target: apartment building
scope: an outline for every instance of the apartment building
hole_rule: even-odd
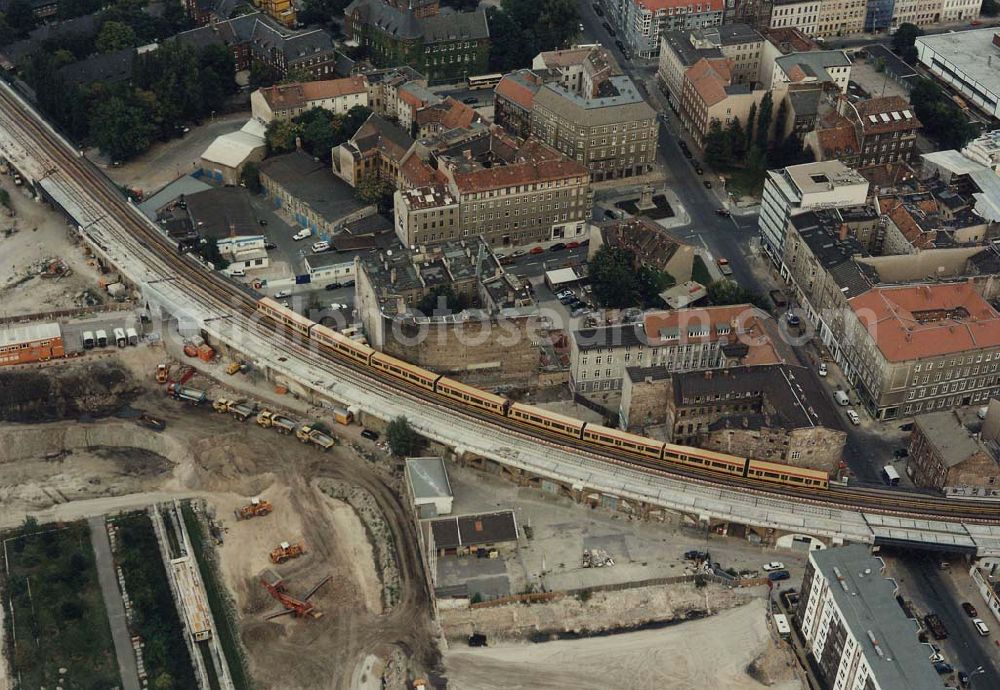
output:
[[[839,161],[833,160],[792,166],[768,172],[763,193],[759,223],[763,248],[777,265],[781,266],[782,248],[789,221],[794,215],[812,209],[847,207],[863,205],[867,198],[869,182],[858,173]],[[782,268],[782,274],[787,276],[787,269]]]
[[[995,172],[1000,171],[1000,128],[983,134],[979,137],[968,142],[961,152],[963,156],[979,164],[991,169]]]
[[[725,0],[703,0],[697,3],[685,2],[681,0],[621,0],[609,5],[609,17],[620,34],[625,45],[637,56],[648,58],[658,57],[661,44],[660,37],[669,32],[722,26],[725,7]]]
[[[867,12],[867,0],[823,0],[820,5],[817,21],[816,35],[825,38],[842,36],[861,33],[864,28]]]
[[[797,620],[808,654],[812,659],[825,686],[838,689],[929,690],[941,687],[941,681],[929,659],[928,647],[917,640],[918,623],[906,616],[896,600],[898,584],[886,575],[885,563],[878,557],[872,556],[867,545],[853,544],[810,552],[800,593]]]
[[[816,35],[821,4],[821,0],[775,0],[772,7],[768,29],[779,29],[792,28],[797,29],[807,36],[812,36]]]
[[[364,76],[352,76],[340,79],[282,84],[258,89],[251,94],[251,103],[252,113],[255,118],[268,123],[274,120],[289,120],[313,108],[321,108],[337,114],[345,114],[355,106],[368,106],[368,86]]]
[[[741,364],[752,365],[778,363],[780,359],[764,326],[767,315],[750,304],[645,313],[641,321],[573,331],[570,341],[570,386],[573,391],[594,399],[601,398],[617,407],[626,367],[665,367],[669,372],[714,369]]]
[[[942,23],[954,22],[973,19],[979,16],[983,0],[895,0],[892,18],[893,26],[898,26],[904,23],[909,23],[924,27]]]
[[[492,245],[513,246],[547,240],[577,238],[585,234],[591,213],[592,199],[586,167],[536,140],[516,141],[500,133],[493,134],[437,152],[437,182],[425,188],[397,192],[394,197],[397,235],[406,246],[422,245],[449,239],[482,237]],[[457,227],[452,224],[455,204],[458,208]]]
[[[856,102],[842,96],[838,99],[836,111],[830,113],[819,128],[805,136],[805,143],[812,149],[818,160],[838,159],[853,168],[907,162],[913,159],[917,135],[922,125],[906,100],[898,96],[882,97]]]
[[[942,283],[896,287],[877,287],[848,301],[851,311],[845,318],[844,346],[847,357],[855,363],[856,375],[853,382],[861,400],[874,418],[885,420],[968,405],[982,405],[991,398],[1000,396],[1000,314],[968,283]]]
[[[685,71],[703,59],[728,58],[732,83],[738,84],[751,84],[759,79],[762,52],[765,40],[755,29],[745,24],[726,24],[719,27],[689,31],[674,31],[665,33],[662,37],[658,68],[658,77],[675,104],[680,104]]]
[[[560,74],[558,80],[548,81],[534,93],[530,130],[533,136],[587,167],[594,182],[645,174],[651,170],[655,162],[659,127],[656,114],[629,77],[624,76],[608,52],[599,46],[583,49],[540,54],[533,64],[534,69],[554,70]]]
[[[744,125],[748,122],[750,110],[759,106],[768,91],[753,88],[747,84],[734,83],[729,58],[704,58],[685,72],[680,107],[681,120],[698,146],[703,148],[713,121],[719,121],[724,129],[736,118]]]
[[[835,89],[846,95],[851,71],[851,61],[842,50],[828,50],[782,55],[774,59],[770,80],[767,85],[773,89],[778,89],[783,84],[802,86],[812,84],[818,84],[824,88]]]
[[[1000,447],[987,431],[988,424],[983,424],[982,436],[966,426],[961,417],[955,410],[921,414],[914,417],[913,428],[908,445],[907,472],[917,486],[937,489],[949,493],[969,493],[994,490],[1000,487]]]

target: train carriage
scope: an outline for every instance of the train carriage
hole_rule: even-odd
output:
[[[310,334],[311,338],[322,344],[366,365],[368,365],[374,350],[368,346],[355,341],[325,326],[318,324],[312,328]]]
[[[827,473],[822,471],[763,461],[750,458],[745,476],[771,482],[816,488],[828,489],[829,477]]]
[[[370,361],[370,366],[398,378],[417,385],[433,392],[435,383],[442,376],[379,352],[373,352]]]
[[[596,444],[622,450],[658,460],[661,459],[664,443],[653,439],[591,423],[585,426],[582,438]]]
[[[536,407],[513,402],[509,407],[508,417],[536,427],[553,431],[563,435],[580,439],[585,423],[579,420]]]
[[[477,388],[443,376],[437,381],[436,391],[439,395],[487,410],[502,416],[505,414],[508,402],[506,398]]]
[[[665,443],[663,455],[663,459],[670,462],[701,467],[710,470],[738,476],[744,476],[747,460],[744,458],[702,449]]]
[[[315,325],[315,322],[282,305],[273,299],[264,297],[258,301],[258,312],[278,322],[291,328],[300,334],[307,337],[309,336],[310,328]]]

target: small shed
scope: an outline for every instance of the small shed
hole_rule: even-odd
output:
[[[205,176],[214,181],[230,185],[239,184],[243,169],[247,163],[263,161],[266,151],[265,134],[265,125],[260,121],[251,118],[240,130],[217,137],[201,155],[200,166]]]
[[[434,517],[440,515],[447,515],[452,512],[453,498],[453,493],[443,459],[439,457],[406,458],[406,476],[414,502],[422,517]]]
[[[545,272],[545,283],[550,290],[555,291],[561,290],[573,287],[581,283],[583,277],[573,268],[562,268]]]

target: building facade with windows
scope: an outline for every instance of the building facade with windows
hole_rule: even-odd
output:
[[[667,32],[722,26],[725,7],[725,0],[704,0],[694,3],[677,0],[620,0],[609,5],[609,16],[622,36],[623,42],[634,55],[646,58],[656,58],[661,48],[660,38]]]
[[[843,344],[846,357],[855,363],[854,385],[862,402],[875,419],[892,419],[970,405],[985,405],[991,398],[1000,396],[1000,314],[968,283],[946,283],[896,287],[877,287],[848,301],[851,311],[846,317]]]
[[[941,411],[914,416],[913,427],[908,446],[907,472],[917,486],[932,488],[952,493],[968,493],[1000,489],[1000,448],[994,438],[987,438],[985,423],[982,437],[970,430],[955,411]]]
[[[820,14],[820,7],[822,3],[820,0],[775,0],[773,3],[768,28],[775,29],[793,28],[797,29],[807,36],[815,36],[817,31],[817,24]]]
[[[801,589],[797,615],[798,624],[808,652],[825,687],[841,690],[930,690],[941,687],[941,681],[928,657],[928,646],[918,641],[918,622],[906,616],[896,600],[898,584],[887,576],[884,560],[871,555],[868,545],[852,544],[810,551]]]

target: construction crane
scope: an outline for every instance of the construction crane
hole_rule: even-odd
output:
[[[259,497],[252,497],[250,504],[242,506],[235,510],[235,514],[238,519],[243,520],[267,515],[273,510],[273,506],[269,501],[263,500]]]
[[[270,559],[273,564],[282,564],[293,558],[297,558],[305,553],[305,549],[304,544],[300,542],[293,544],[286,542],[281,542],[278,546],[270,552]]]
[[[264,616],[266,621],[282,616],[292,614],[297,618],[310,617],[316,619],[322,617],[323,613],[315,609],[315,605],[308,600],[322,587],[333,578],[329,575],[316,584],[301,600],[288,594],[285,581],[271,571],[268,573],[269,579],[261,578],[260,583],[267,589],[268,593],[282,605],[284,609]]]

